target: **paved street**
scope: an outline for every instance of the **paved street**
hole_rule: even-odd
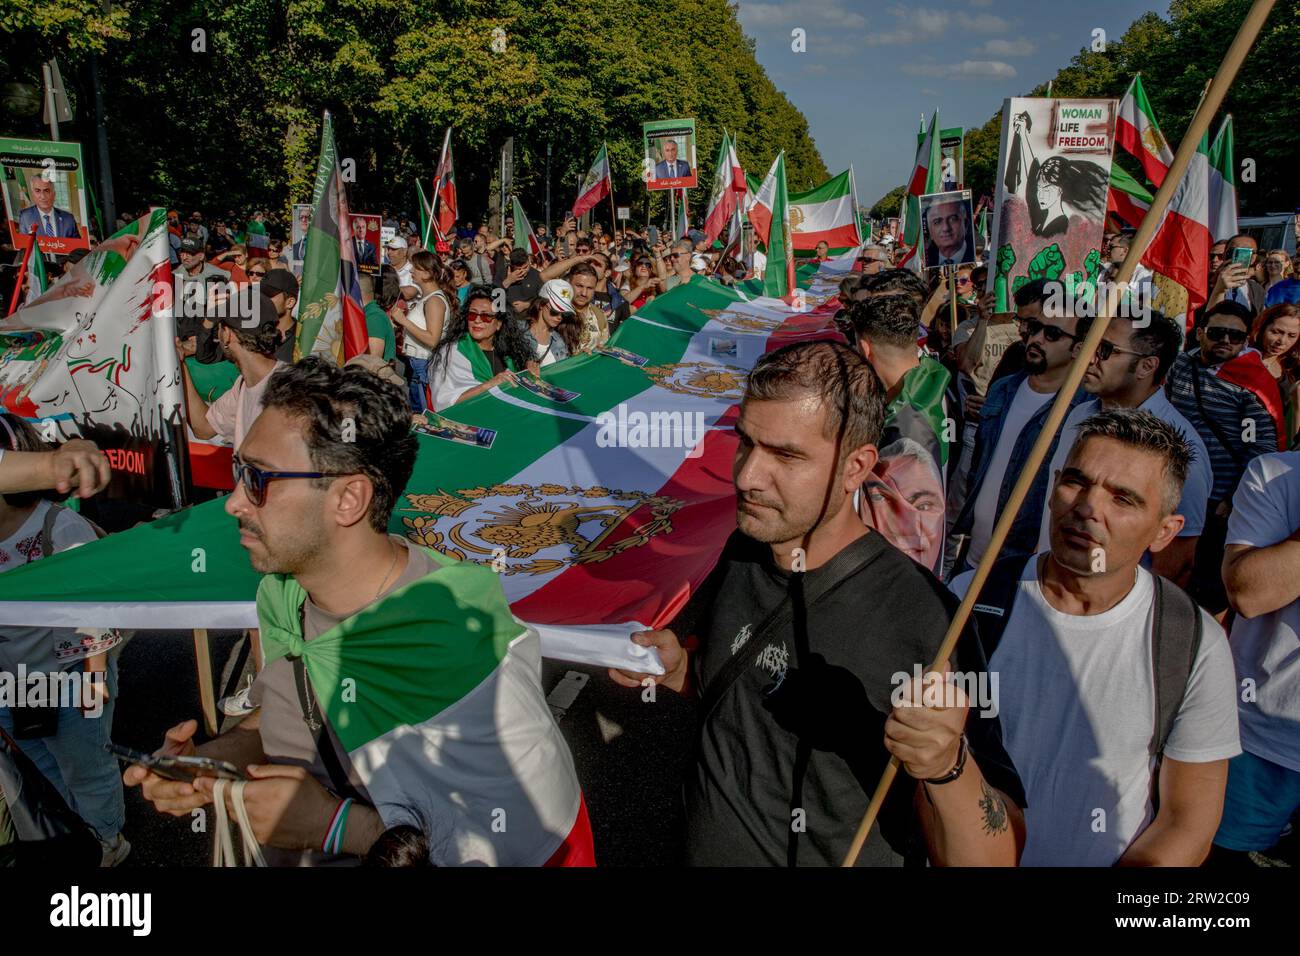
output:
[[[635,866],[676,864],[681,854],[680,778],[693,732],[694,705],[661,690],[653,703],[643,703],[638,692],[616,687],[601,670],[547,661],[543,668],[543,685],[548,694],[570,669],[589,674],[591,678],[559,723],[573,752],[595,834],[597,857],[601,865]],[[167,727],[200,714],[191,636],[187,631],[139,632],[121,654],[119,699],[113,734],[114,741],[143,751],[157,748]],[[192,821],[159,815],[132,789],[127,791],[127,835],[134,848],[125,866],[207,866],[211,858],[211,833],[192,833]],[[237,654],[241,644],[235,632],[210,632],[214,673],[232,687],[238,682],[230,673],[245,655]]]

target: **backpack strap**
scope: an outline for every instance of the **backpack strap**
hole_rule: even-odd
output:
[[[985,661],[990,662],[1009,621],[1021,578],[1029,562],[1036,559],[1036,554],[1009,556],[996,560],[981,592],[980,599],[972,608],[973,615],[977,623],[977,633],[985,655]]]
[[[1155,589],[1153,619],[1152,654],[1155,695],[1155,726],[1149,746],[1150,755],[1159,757],[1163,752],[1184,698],[1202,638],[1202,620],[1199,608],[1188,594],[1171,582],[1157,575],[1153,575]]]
[[[54,527],[61,513],[71,510],[60,504],[51,501],[44,518],[40,535],[42,558],[48,558],[55,553],[52,537]],[[78,514],[91,528],[95,534],[97,539],[101,539],[107,536],[106,532],[94,522]]]

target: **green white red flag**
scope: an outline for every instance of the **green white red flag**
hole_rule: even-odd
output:
[[[513,207],[512,215],[513,227],[513,249],[525,249],[534,256],[541,253],[542,247],[531,226],[517,197],[512,197]]]
[[[572,210],[573,217],[577,218],[595,207],[598,203],[612,195],[612,181],[606,145],[602,143],[598,155],[586,174],[579,188],[579,193]]]
[[[900,218],[903,244],[911,247],[899,266],[910,264],[910,268],[919,272],[921,260],[916,254],[921,235],[920,196],[940,191],[942,172],[941,164],[938,110],[936,110],[924,137],[918,146],[913,171],[908,181]]]
[[[37,226],[33,225],[30,244],[25,247],[23,258],[14,289],[14,293],[7,314],[12,314],[18,309],[20,299],[26,304],[34,301],[46,292],[48,284],[43,255],[40,253],[36,239]],[[28,282],[28,290],[24,299],[20,291],[25,278]]]
[[[755,196],[755,203],[750,212],[750,219],[760,240],[765,247],[767,262],[764,273],[763,295],[793,301],[795,289],[794,245],[791,233],[789,203],[784,151],[781,150]]]
[[[1238,206],[1233,145],[1234,141],[1232,115],[1228,114],[1224,119],[1210,147],[1209,161],[1210,234],[1213,241],[1227,240],[1238,233]]]
[[[326,111],[323,118],[321,150],[316,173],[312,204],[313,209],[303,266],[296,356],[315,353],[329,355],[339,364],[367,350],[368,339],[351,234],[351,218],[330,114]]]
[[[1157,188],[1161,185],[1174,158],[1174,154],[1161,132],[1153,110],[1146,96],[1139,74],[1135,75],[1119,107],[1116,128],[1116,143],[1139,160],[1146,176]]]
[[[1182,180],[1175,191],[1165,215],[1141,261],[1154,271],[1169,277],[1184,287],[1188,295],[1188,316],[1206,302],[1209,270],[1209,251],[1212,244],[1211,226],[1209,136],[1203,136]]]
[[[1153,199],[1153,195],[1143,187],[1118,164],[1114,162],[1111,167],[1107,204],[1107,212],[1116,216],[1128,225],[1137,228],[1141,223]]]
[[[458,217],[458,204],[450,139],[451,127],[447,128],[438,166],[435,175],[434,200],[436,211],[434,221],[437,231],[440,251],[448,251],[440,247],[446,246],[449,233]]]
[[[572,357],[544,369],[546,382],[578,394],[562,406],[519,386],[505,385],[444,411],[443,417],[467,425],[478,440],[465,442],[419,433],[416,466],[391,518],[390,531],[468,565],[493,568],[513,615],[538,630],[545,657],[657,673],[660,664],[627,641],[631,622],[662,627],[710,572],[736,523],[730,465],[737,445],[732,425],[748,371],[763,354],[790,342],[828,335],[838,283],[854,264],[850,255],[799,270],[812,310],[799,312],[760,298],[761,284],[751,280],[733,288],[710,282],[690,282],[659,296],[619,327],[606,350]],[[250,567],[232,519],[215,500],[0,575],[0,625],[242,628],[259,626],[256,603],[262,578]],[[483,680],[515,632],[505,616],[496,614],[472,640],[491,638],[496,649],[475,671]],[[321,677],[340,645],[307,667],[316,686],[342,686]],[[592,517],[572,524],[572,534],[549,535],[549,529],[572,514]],[[396,661],[423,638],[414,635],[388,647]],[[189,573],[195,547],[205,548],[207,573]],[[363,749],[376,735],[358,728],[348,753]],[[735,342],[735,355],[720,355],[714,345],[720,336]],[[165,220],[160,209],[160,254],[166,263]],[[430,595],[427,611],[435,617],[444,606]],[[282,643],[275,637],[264,645],[270,655]],[[408,673],[399,663],[387,675]],[[293,617],[279,616],[288,631]]]
[[[725,129],[716,162],[714,179],[704,223],[703,231],[710,242],[717,240],[732,219],[734,210],[741,204],[748,188],[745,174],[739,163],[734,144]]]
[[[683,187],[680,191],[680,205],[678,209],[678,234],[677,238],[686,238],[690,230],[689,217],[689,212],[687,198],[687,190]]]

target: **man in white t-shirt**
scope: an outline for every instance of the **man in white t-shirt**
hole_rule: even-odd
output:
[[[1043,315],[1028,322],[1024,371],[999,379],[990,385],[981,409],[965,499],[950,534],[969,536],[955,565],[954,573],[976,566],[989,545],[994,525],[1005,505],[1049,413],[1051,404],[1067,377],[1075,343],[1079,340],[1075,315]],[[1043,506],[1051,480],[1044,461],[1019,510],[1001,552],[1003,556],[1032,553],[1037,543]],[[1072,407],[1087,397],[1081,388],[1071,399]],[[1059,442],[1059,433],[1049,449],[1049,459]]]
[[[1243,753],[1231,762],[1223,820],[1215,838],[1216,862],[1226,855],[1219,851],[1262,852],[1274,846],[1300,805],[1300,451],[1257,456],[1246,468],[1234,496],[1227,532],[1223,577],[1230,604],[1237,613],[1230,642],[1237,673],[1238,707]]]
[[[1150,570],[1184,587],[1190,578],[1197,543],[1205,522],[1206,505],[1213,485],[1213,471],[1205,444],[1198,432],[1169,401],[1162,387],[1165,376],[1180,352],[1183,338],[1175,323],[1161,313],[1153,312],[1141,324],[1125,318],[1113,318],[1085,375],[1083,387],[1094,399],[1076,406],[1066,418],[1048,473],[1052,478],[1059,472],[1075,439],[1079,423],[1102,409],[1139,408],[1174,426],[1194,451],[1176,513],[1185,519],[1181,532],[1166,548],[1151,556]],[[1049,550],[1050,507],[1044,507],[1038,551]],[[1091,318],[1080,318],[1078,334],[1085,337],[1091,324]]]
[[[255,318],[225,317],[217,318],[217,339],[224,357],[236,365],[241,373],[231,388],[209,405],[201,397],[185,365],[185,351],[179,339],[177,345],[185,388],[187,417],[193,434],[200,439],[222,438],[237,449],[261,409],[261,400],[269,375],[287,363],[277,361],[275,356],[279,343],[278,318],[276,308],[269,296],[263,295],[254,303]]]
[[[1174,514],[1191,452],[1175,429],[1144,410],[1113,408],[1085,421],[1051,493],[1051,551],[1028,558],[1007,606],[976,605],[977,611],[1006,623],[989,656],[989,672],[999,676],[998,712],[1007,749],[1027,789],[1027,842],[1021,863],[1028,866],[1199,865],[1208,854],[1221,814],[1229,759],[1240,753],[1231,655],[1222,628],[1167,581],[1161,583],[1166,624],[1181,607],[1190,621],[1198,614],[1202,630],[1195,656],[1184,646],[1185,683],[1173,688],[1164,680],[1164,703],[1179,700],[1164,740],[1158,742],[1156,679],[1152,660],[1157,579],[1139,565],[1145,551],[1159,552],[1177,536],[1184,519]],[[1162,627],[1163,665],[1175,660],[1172,643],[1192,639],[1185,630]],[[952,582],[952,590],[963,597],[974,574],[965,573]],[[981,636],[990,646],[993,629],[981,618]],[[995,600],[988,585],[980,601]]]
[[[409,249],[407,240],[398,235],[387,242],[386,246],[388,261],[397,271],[401,293],[402,297],[408,301],[420,297],[421,291],[413,278],[411,265],[409,261]]]

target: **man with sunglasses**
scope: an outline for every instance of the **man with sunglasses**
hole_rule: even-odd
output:
[[[1198,546],[1189,592],[1212,613],[1219,614],[1229,606],[1220,571],[1232,495],[1248,463],[1257,456],[1278,451],[1278,428],[1268,402],[1280,410],[1280,394],[1254,349],[1243,353],[1251,321],[1251,311],[1236,302],[1222,301],[1210,307],[1197,329],[1199,347],[1180,355],[1169,372],[1166,390],[1173,405],[1196,429],[1207,448],[1214,476],[1204,527]]]
[[[266,391],[266,408],[238,450],[236,488],[225,502],[253,568],[264,575],[258,590],[258,614],[268,659],[250,694],[258,709],[232,730],[195,749],[196,722],[186,721],[167,732],[164,752],[227,759],[249,775],[242,797],[256,838],[273,865],[356,865],[389,828],[405,824],[422,830],[434,865],[572,865],[576,856],[591,860],[591,837],[572,758],[541,692],[539,635],[512,617],[496,574],[487,567],[458,562],[388,532],[393,511],[412,473],[418,447],[403,389],[359,367],[342,368],[314,355],[275,374]],[[213,777],[200,777],[194,784],[166,781],[136,765],[123,776],[162,812],[184,816],[213,800]]]
[[[991,384],[980,412],[967,493],[951,534],[968,536],[953,570],[954,575],[977,565],[989,544],[994,524],[1001,513],[1046,420],[1056,394],[1067,376],[1074,345],[1081,337],[1076,333],[1077,318],[1072,315],[1045,314],[1028,322],[1024,370]],[[1037,546],[1042,515],[1047,496],[1050,476],[1047,465],[1060,438],[1057,434],[1014,521],[1001,555],[1032,554]],[[1081,387],[1071,399],[1071,408],[1083,401],[1086,395]]]
[[[1171,404],[1162,387],[1168,373],[1181,351],[1182,335],[1175,322],[1161,313],[1152,311],[1146,322],[1117,317],[1112,319],[1086,373],[1082,387],[1093,398],[1077,406],[1066,418],[1049,470],[1052,481],[1061,474],[1082,422],[1097,412],[1130,407],[1146,411],[1175,429],[1193,452],[1174,514],[1183,517],[1182,529],[1162,550],[1149,555],[1149,570],[1183,587],[1189,579],[1198,540],[1205,525],[1206,507],[1214,478],[1208,451],[1196,428]],[[1050,506],[1044,509],[1038,551],[1050,550]],[[1088,316],[1079,320],[1078,335],[1086,336],[1093,320]]]
[[[671,250],[665,258],[666,263],[672,271],[666,276],[664,286],[666,291],[689,282],[694,274],[691,267],[693,244],[689,239],[680,239],[672,244]]]

